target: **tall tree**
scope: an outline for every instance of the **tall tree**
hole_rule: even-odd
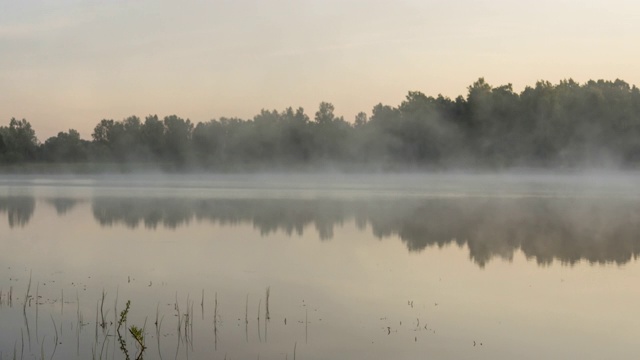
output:
[[[24,119],[20,120],[12,118],[8,127],[0,127],[0,132],[4,145],[4,150],[2,157],[5,161],[10,162],[31,161],[36,159],[36,157],[38,146],[38,141],[35,132],[32,127],[31,124]]]
[[[85,141],[81,140],[80,135],[76,130],[71,129],[67,132],[60,132],[54,137],[47,139],[42,146],[44,159],[48,161],[59,162],[75,162],[86,161],[88,157],[87,150],[87,145]]]

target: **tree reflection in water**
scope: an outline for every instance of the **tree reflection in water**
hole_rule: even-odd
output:
[[[332,239],[335,227],[352,220],[363,230],[370,227],[375,237],[382,238],[397,236],[405,243],[409,251],[419,251],[432,246],[441,247],[452,243],[468,246],[471,259],[481,267],[495,257],[510,259],[518,249],[541,265],[551,263],[554,259],[570,265],[582,260],[592,263],[626,263],[640,254],[640,202],[620,199],[561,198],[443,198],[352,200],[330,199],[214,199],[154,198],[114,198],[98,197],[93,200],[93,215],[102,226],[122,224],[134,228],[143,223],[146,228],[155,229],[160,225],[170,228],[186,225],[193,220],[205,220],[222,225],[251,224],[264,235],[280,231],[288,235],[302,235],[309,225],[313,225],[322,240]]]
[[[8,215],[8,223],[10,228],[19,227],[23,227],[28,224],[35,210],[35,198],[31,196],[10,196],[8,197],[0,197],[0,213],[6,212]]]
[[[192,221],[206,221],[224,226],[250,224],[264,236],[277,232],[300,236],[312,225],[322,240],[331,240],[336,227],[353,220],[362,232],[369,228],[378,239],[397,236],[405,243],[409,251],[417,252],[429,247],[442,247],[452,243],[469,248],[470,258],[481,267],[495,257],[510,259],[518,249],[541,265],[549,264],[556,260],[570,265],[583,260],[593,263],[626,263],[640,255],[640,203],[632,199],[608,198],[569,198],[537,197],[513,198],[478,197],[409,199],[399,198],[345,200],[336,198],[316,199],[203,199],[145,197],[135,198],[97,197],[92,200],[93,216],[101,226],[113,226],[121,224],[135,229],[142,224],[147,229],[155,229],[159,226],[175,229],[180,226],[186,226]],[[0,196],[0,213],[7,213],[9,228],[25,227],[32,218],[37,200],[32,196]],[[80,201],[72,198],[50,198],[45,201],[54,207],[58,216],[66,215]]]

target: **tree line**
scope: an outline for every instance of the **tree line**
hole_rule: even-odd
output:
[[[77,131],[72,128],[40,143],[29,121],[12,118],[8,126],[0,126],[0,162],[6,164],[32,162],[67,163],[118,163],[153,164],[174,168],[199,168],[213,170],[252,168],[266,169],[335,166],[390,169],[435,169],[468,167],[497,169],[519,167],[569,167],[613,165],[623,167],[637,167],[640,163],[640,89],[621,80],[610,81],[600,80],[580,84],[570,79],[554,84],[542,80],[516,94],[511,84],[494,87],[481,78],[468,87],[467,97],[433,97],[411,90],[399,106],[375,105],[370,115],[360,111],[352,123],[335,114],[332,103],[322,102],[312,118],[302,109],[263,110],[251,119],[221,118],[195,124],[176,115],[164,116],[150,115],[142,119],[134,115],[122,120],[103,119],[95,127],[90,140],[82,139]]]

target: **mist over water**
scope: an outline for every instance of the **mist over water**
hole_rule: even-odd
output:
[[[486,174],[275,174],[241,175],[11,176],[0,180],[0,229],[4,251],[0,255],[5,275],[0,281],[0,350],[4,356],[40,356],[41,348],[46,357],[84,358],[104,347],[111,358],[125,359],[114,338],[115,326],[100,327],[99,306],[105,292],[108,323],[115,323],[127,300],[132,302],[129,325],[146,326],[147,346],[143,358],[258,358],[293,358],[294,347],[298,358],[351,358],[435,356],[441,358],[562,358],[558,354],[579,354],[581,358],[632,358],[637,324],[632,322],[640,296],[633,282],[640,274],[640,191],[635,173],[587,172],[578,174],[520,173]],[[190,340],[185,339],[185,313],[194,321]],[[32,298],[22,314],[30,271]],[[61,342],[53,350],[54,322]],[[268,287],[271,319],[265,318]],[[156,333],[155,317],[165,318]],[[128,337],[128,348],[135,354],[135,343]],[[8,304],[8,290],[13,290],[13,305]],[[184,328],[177,332],[179,318]]]
[[[418,252],[430,247],[453,243],[469,248],[471,260],[482,266],[493,257],[511,258],[517,250],[543,264],[558,260],[563,263],[574,263],[581,260],[597,263],[626,263],[637,255],[639,240],[636,235],[640,218],[640,189],[635,189],[636,174],[591,173],[578,175],[521,174],[485,175],[451,174],[419,175],[298,175],[266,174],[259,176],[156,176],[81,178],[16,178],[6,181],[14,186],[4,187],[5,195],[0,197],[0,213],[6,213],[9,228],[27,226],[36,209],[36,198],[40,206],[51,205],[59,216],[65,216],[79,205],[90,206],[93,219],[101,226],[123,226],[133,229],[175,228],[203,221],[222,226],[251,226],[264,236],[281,233],[290,236],[304,236],[305,232],[315,231],[321,240],[331,240],[336,229],[349,222],[378,239],[398,236],[410,251]],[[59,195],[49,194],[53,188]]]

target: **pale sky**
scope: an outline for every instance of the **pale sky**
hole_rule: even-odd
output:
[[[6,125],[11,117],[26,118],[34,127],[40,141],[73,127],[88,139],[94,127],[102,118],[122,119],[130,115],[173,114],[199,122],[223,116],[249,118],[263,109],[280,109],[303,106],[311,118],[322,100],[335,104],[337,114],[350,121],[359,110],[369,113],[376,103],[398,106],[409,90],[419,90],[429,95],[466,96],[467,87],[481,76],[494,86],[512,83],[517,92],[541,79],[556,83],[569,77],[582,83],[590,79],[621,79],[640,86],[640,5],[637,1],[587,0],[492,1],[374,0],[288,0],[179,1],[157,0],[0,0],[0,124]]]

